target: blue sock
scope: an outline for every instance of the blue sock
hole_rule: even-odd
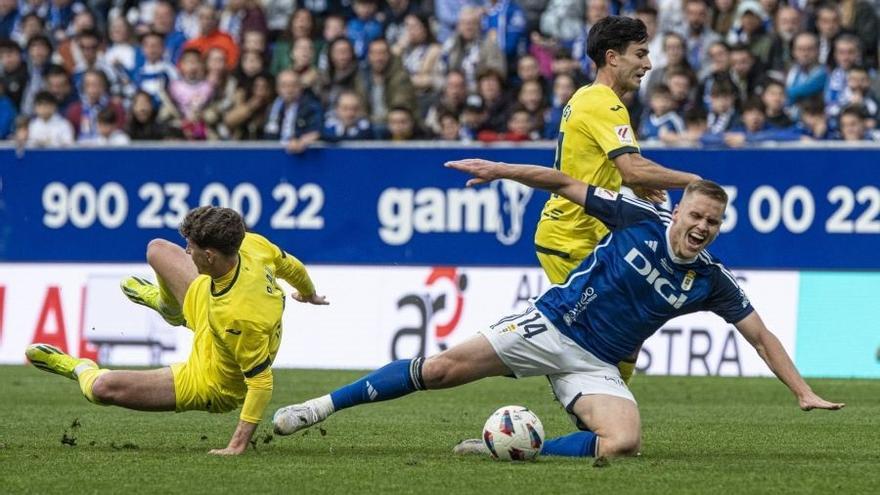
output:
[[[550,455],[572,457],[594,457],[598,439],[595,433],[588,431],[580,431],[564,436],[548,440],[544,442],[541,452],[542,455]]]
[[[383,401],[398,398],[418,390],[424,390],[425,388],[421,375],[424,358],[418,358],[410,360],[400,360],[394,361],[352,383],[333,391],[330,395],[336,412],[362,403]]]

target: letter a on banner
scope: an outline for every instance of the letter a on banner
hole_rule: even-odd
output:
[[[67,353],[67,342],[63,311],[61,303],[60,290],[58,286],[50,286],[47,290],[46,294],[35,331],[32,343],[44,343],[52,345]],[[54,324],[48,328],[46,324],[51,316],[54,320]]]
[[[91,359],[97,362],[98,358],[98,351],[95,346],[87,341],[85,334],[84,328],[86,304],[87,287],[83,285],[81,292],[80,316],[79,327],[79,352],[78,357]]]

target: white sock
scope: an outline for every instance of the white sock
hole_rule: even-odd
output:
[[[310,400],[310,401],[315,407],[317,411],[319,418],[326,419],[330,415],[335,412],[332,400],[329,394]]]

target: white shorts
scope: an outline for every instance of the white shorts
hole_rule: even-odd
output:
[[[580,429],[584,427],[573,415],[572,409],[577,399],[583,395],[602,394],[620,397],[635,402],[634,397],[621,377],[617,367],[599,359],[559,331],[539,310],[531,306],[526,312],[502,318],[499,322],[480,332],[489,342],[498,356],[513,372],[517,378],[546,375],[556,397]]]

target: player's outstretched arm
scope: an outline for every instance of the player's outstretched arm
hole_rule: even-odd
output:
[[[257,427],[257,423],[252,423],[242,420],[240,420],[234,433],[227,447],[223,449],[213,449],[208,453],[215,455],[238,455],[244,453]]]
[[[823,409],[835,410],[843,408],[846,404],[840,403],[834,403],[823,399],[812,391],[808,384],[804,381],[779,340],[766,326],[756,311],[753,312],[735,325],[739,331],[755,349],[768,366],[774,373],[797,397],[802,410]]]
[[[475,177],[467,181],[466,185],[471,186],[488,183],[498,179],[510,179],[536,189],[544,190],[563,197],[579,205],[584,205],[588,185],[552,168],[542,166],[526,165],[513,165],[480,159],[466,159],[448,162],[444,166],[470,174]]]
[[[614,162],[620,172],[624,184],[632,188],[646,190],[646,194],[653,195],[657,192],[649,190],[659,190],[673,188],[683,188],[692,182],[701,179],[698,175],[666,168],[648,159],[637,153],[625,153],[613,158]],[[651,196],[645,199],[653,199]]]

